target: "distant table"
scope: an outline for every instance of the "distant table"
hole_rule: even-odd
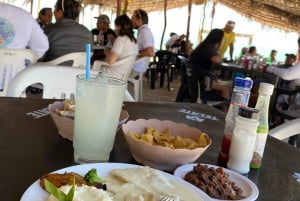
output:
[[[222,63],[221,66],[221,70],[233,72],[238,72],[243,73],[252,77],[256,77],[261,78],[268,80],[272,85],[273,83],[276,87],[279,79],[279,77],[273,74],[256,69],[249,69],[239,65],[231,63]]]
[[[274,85],[274,93],[275,95],[275,91],[279,81],[279,77],[276,75],[266,72],[256,69],[249,69],[239,65],[231,63],[222,63],[221,66],[221,70],[227,71],[231,72],[231,75],[234,76],[234,73],[238,72],[241,73],[245,74],[245,76],[250,76],[255,82],[255,80],[262,81],[270,83]],[[270,114],[272,114],[272,110],[275,108],[276,96],[274,95],[272,97],[271,95],[270,106]]]
[[[24,191],[36,180],[44,174],[69,166],[73,165],[73,147],[71,142],[59,136],[56,128],[47,110],[48,105],[55,100],[14,98],[0,97],[0,158],[1,162],[0,169],[0,201],[12,201],[19,200]],[[153,118],[164,120],[169,120],[187,124],[190,126],[196,127],[208,133],[212,140],[212,144],[207,150],[198,160],[198,162],[210,164],[217,164],[218,150],[220,146],[223,134],[225,114],[215,108],[200,104],[180,103],[149,103],[125,102],[124,107],[128,112],[131,120],[142,118],[148,119]],[[300,172],[300,150],[274,138],[269,136],[266,147],[262,166],[260,170],[250,172],[249,177],[258,187],[260,194],[258,200],[283,200],[298,201],[300,197],[300,185],[292,175],[295,172]],[[136,164],[120,129],[116,136],[115,145],[110,157],[111,162],[131,163]]]

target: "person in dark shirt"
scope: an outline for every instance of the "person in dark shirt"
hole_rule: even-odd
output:
[[[111,45],[112,45],[114,41],[117,36],[115,32],[110,28],[109,29],[110,23],[110,21],[107,15],[106,15],[103,14],[98,17],[94,17],[99,20],[97,20],[97,28],[91,30],[92,34],[94,37],[95,39],[95,35],[97,38],[101,30],[102,31],[104,36],[104,45],[107,45],[110,41]]]
[[[190,61],[192,69],[190,93],[192,102],[196,102],[198,95],[198,82],[200,85],[200,99],[205,103],[209,99],[213,97],[208,97],[212,92],[216,91],[219,96],[228,99],[230,94],[229,88],[226,86],[221,86],[216,82],[212,81],[214,76],[213,70],[212,68],[212,64],[219,64],[222,62],[222,58],[219,53],[218,49],[223,39],[224,33],[221,29],[213,29],[208,35],[192,52],[190,57]]]
[[[74,52],[85,52],[85,48],[87,43],[92,43],[93,40],[91,32],[84,26],[78,23],[76,20],[79,16],[80,7],[80,3],[74,0],[57,0],[54,10],[54,14],[56,21],[54,24],[47,25],[44,29],[44,33],[47,35],[49,43],[49,48],[42,59],[39,61],[50,61],[66,54]],[[72,62],[70,62],[65,65],[72,65]]]

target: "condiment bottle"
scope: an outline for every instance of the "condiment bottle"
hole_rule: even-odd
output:
[[[225,124],[224,135],[222,141],[221,147],[219,151],[219,163],[223,166],[225,166],[228,160],[229,150],[231,141],[231,137],[233,133],[233,130],[235,126],[235,120],[238,115],[239,108],[240,106],[247,107],[249,101],[250,91],[252,87],[253,81],[249,78],[244,78],[236,77],[234,81],[234,86],[231,99],[231,103],[227,114],[225,120]]]
[[[274,89],[274,85],[273,84],[265,83],[260,83],[259,88],[259,94],[255,108],[259,110],[260,112],[259,124],[258,126],[257,133],[256,142],[250,167],[253,169],[257,169],[261,167],[262,159],[269,130],[269,125],[268,121],[269,121],[268,115],[269,111],[270,96],[272,95]]]
[[[256,131],[259,123],[258,120],[259,112],[257,109],[245,107],[241,107],[239,110],[239,115],[236,119],[236,124],[232,138],[231,144],[229,152],[229,159],[227,165],[228,168],[238,172],[242,174],[247,174],[250,170],[250,164],[253,154],[253,152],[256,140]]]

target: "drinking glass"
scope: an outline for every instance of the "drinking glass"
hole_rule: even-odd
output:
[[[117,129],[120,114],[122,107],[123,99],[127,83],[121,80],[99,74],[100,75],[91,75],[87,80],[85,75],[78,75],[76,82],[76,92],[75,101],[76,107],[75,111],[74,134],[73,140],[74,154],[74,158],[75,162],[80,164],[84,163],[101,162],[107,162],[114,143],[115,136]]]

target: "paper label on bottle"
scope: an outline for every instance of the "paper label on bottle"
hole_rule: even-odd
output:
[[[261,164],[263,155],[266,142],[268,133],[266,132],[264,133],[257,133],[255,146],[254,149],[253,157],[251,163],[251,168],[259,168]]]

